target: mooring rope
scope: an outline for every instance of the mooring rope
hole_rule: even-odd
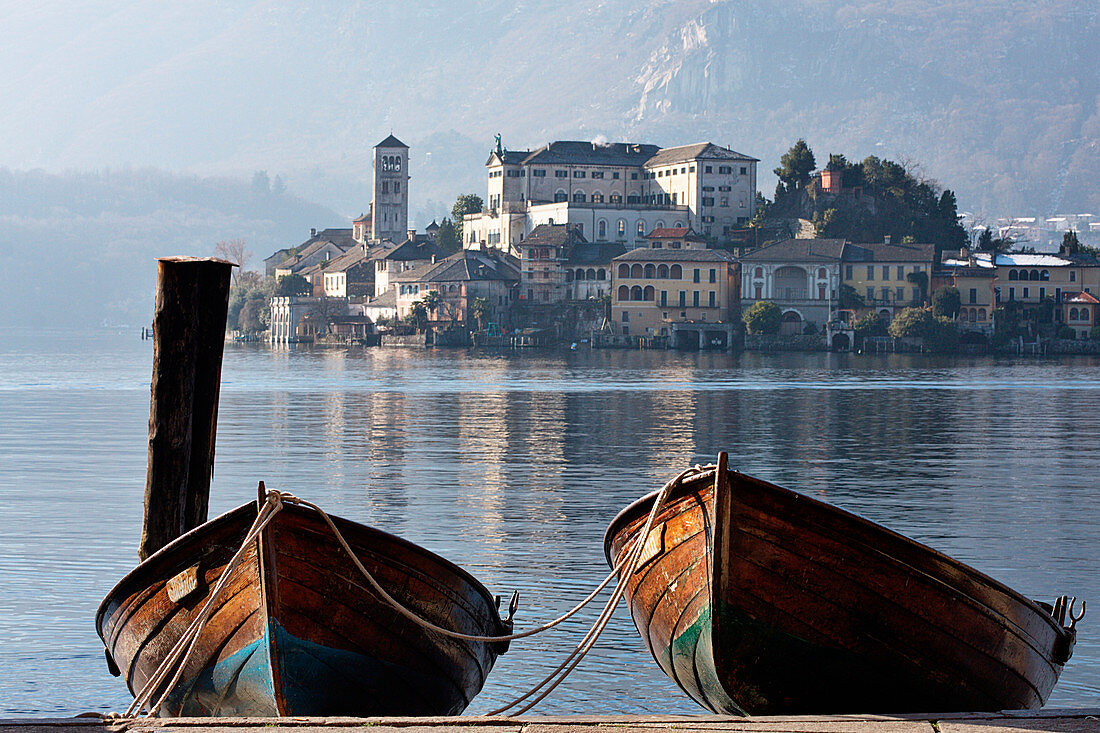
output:
[[[168,675],[174,670],[171,680],[156,703],[148,707],[146,717],[152,717],[157,713],[175,686],[194,650],[199,637],[213,613],[215,603],[228,583],[233,571],[238,567],[248,548],[283,507],[283,500],[295,500],[292,495],[274,491],[269,491],[242,543],[222,572],[208,600],[146,683],[136,695],[134,700],[125,712],[124,717],[139,716]]]
[[[576,668],[596,642],[610,620],[614,610],[625,593],[625,583],[636,571],[640,563],[644,546],[657,516],[671,491],[689,475],[711,468],[697,465],[682,472],[663,486],[657,494],[642,531],[627,543],[625,550],[609,575],[587,596],[568,612],[548,622],[524,631],[496,636],[466,634],[441,627],[408,608],[386,591],[363,564],[328,514],[317,505],[285,492],[270,489],[241,545],[224,568],[208,600],[139,692],[123,717],[140,716],[147,708],[146,717],[155,716],[176,685],[196,646],[199,637],[213,613],[214,605],[249,547],[287,503],[305,506],[317,512],[374,591],[395,610],[413,622],[436,633],[461,640],[489,643],[505,642],[527,637],[550,630],[582,610],[615,578],[620,578],[613,593],[594,623],[567,658],[546,677],[521,696],[487,715],[500,715],[542,691],[536,698],[508,716],[518,715],[528,711],[552,692]],[[173,675],[158,700],[150,706],[150,701],[169,674]]]

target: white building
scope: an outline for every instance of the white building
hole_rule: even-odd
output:
[[[463,218],[463,246],[468,249],[496,248],[515,254],[521,241],[539,224],[571,224],[591,242],[620,242],[628,248],[645,245],[645,235],[656,228],[689,227],[706,236],[719,238],[746,224],[755,212],[757,159],[708,142],[663,149],[653,145],[556,141],[534,151],[506,151],[498,145],[487,160],[488,186],[485,211]]]

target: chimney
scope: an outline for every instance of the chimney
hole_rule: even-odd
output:
[[[311,238],[315,238],[317,234],[317,232],[316,228],[311,228],[310,231],[310,236]]]
[[[431,264],[435,264],[436,262],[436,256],[434,253],[431,257]]]
[[[891,235],[887,234],[884,237],[884,244],[888,244],[887,245],[891,244]]]

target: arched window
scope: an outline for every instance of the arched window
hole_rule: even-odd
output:
[[[618,277],[623,278],[628,278],[630,275],[630,266],[624,263],[619,265],[618,272]]]
[[[1050,275],[1049,270],[1042,270],[1040,273],[1040,281],[1049,281]]]
[[[645,222],[642,220],[638,220],[636,224],[636,232],[638,237],[641,237],[645,235]]]
[[[662,264],[657,267],[657,279],[668,279],[669,275],[669,269],[667,265]]]
[[[1040,274],[1038,270],[1030,270],[1030,281],[1040,281]]]
[[[1090,322],[1090,311],[1086,308],[1082,308],[1080,311],[1080,317],[1081,321],[1086,322]]]
[[[565,278],[566,282],[572,282],[574,278],[572,270],[565,270]],[[577,278],[578,280],[582,279],[581,277],[582,271],[578,270],[577,273],[578,274]]]
[[[601,192],[597,192],[592,194],[592,203],[604,203],[604,196]]]
[[[397,172],[401,170],[401,156],[394,156],[394,168]]]
[[[675,279],[677,280],[682,279],[682,269],[680,265],[676,264],[671,266],[669,275],[670,279]]]
[[[987,314],[985,308],[980,308],[978,311],[978,320],[982,322],[986,321]]]
[[[625,238],[626,223],[624,219],[619,219],[617,227],[618,236],[620,239]]]
[[[969,320],[972,324],[977,321],[977,309],[969,309]]]
[[[643,293],[643,301],[655,301],[655,288],[652,286],[645,286]]]
[[[827,272],[825,268],[819,268],[817,275],[818,279],[826,279],[827,277]]]
[[[655,228],[659,229],[665,227],[664,222],[660,220],[658,220],[655,225]]]
[[[633,301],[641,301],[642,297],[643,291],[641,287],[636,285],[630,289],[630,299]]]
[[[1078,309],[1074,307],[1070,309],[1069,315],[1069,319],[1073,321],[1078,320]]]
[[[631,268],[630,274],[631,278],[638,279],[642,278],[644,271],[642,265],[638,264],[633,264]]]
[[[764,275],[762,267],[756,267],[753,276],[756,278],[763,278]]]
[[[1015,281],[1019,279],[1018,273],[1015,269],[1011,269],[1008,274],[1008,279],[1011,281]]]
[[[682,228],[684,224],[680,221],[675,221],[673,224],[674,228]]]
[[[606,239],[607,233],[607,224],[606,220],[600,219],[597,225],[597,235],[599,239]]]
[[[568,198],[566,191],[562,189],[558,189],[554,195],[554,202],[566,202]]]
[[[618,301],[624,301],[629,300],[630,289],[625,285],[621,285],[618,289]]]
[[[585,279],[590,281],[592,280],[596,280],[596,271],[592,268],[590,268],[585,271]]]
[[[578,203],[582,203],[586,201],[586,196],[584,192],[580,191],[575,191],[572,196],[572,201]]]
[[[622,202],[622,198],[621,194],[617,193],[612,193],[609,197],[610,203],[615,204],[619,204]]]
[[[648,279],[652,279],[656,277],[656,267],[652,264],[646,264],[644,268],[644,277]]]

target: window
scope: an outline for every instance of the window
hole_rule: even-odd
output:
[[[629,299],[629,289],[627,285],[622,285],[618,288],[617,295],[617,299],[620,301],[624,301]]]
[[[602,193],[593,193],[592,196],[592,203],[604,203],[604,197]]]
[[[565,202],[567,201],[567,195],[565,191],[560,189],[554,193],[554,200],[556,203]]]
[[[874,287],[866,287],[866,297],[868,301],[874,301]]]
[[[663,290],[660,293],[660,303],[661,307],[667,307],[667,291]],[[664,318],[667,318],[667,314],[665,314]]]
[[[1014,302],[1015,298],[1015,288],[1010,286],[1009,291],[1009,300]]]
[[[704,167],[704,172],[707,173],[711,173],[712,171],[712,166],[708,165]]]
[[[712,308],[716,307],[716,291],[708,291],[708,307]]]
[[[572,198],[573,202],[582,203],[586,201],[586,196],[584,192],[578,191],[574,192]]]
[[[645,224],[643,220],[638,220],[636,226],[636,230],[637,236],[642,237],[645,233]]]
[[[598,238],[602,239],[606,239],[607,229],[607,222],[601,219],[598,223],[597,228],[597,234]]]
[[[591,173],[591,178],[596,179],[600,179],[604,178],[604,172],[600,171],[595,171]]]
[[[381,193],[389,193],[389,181],[383,180],[381,183]]]
[[[533,177],[545,177],[546,173],[546,169],[533,169],[532,174]]]
[[[700,299],[700,295],[699,291],[693,291],[692,304],[693,307],[699,307]]]
[[[682,267],[678,264],[673,264],[670,268],[669,278],[678,280],[682,278]]]
[[[555,177],[560,178],[568,178],[568,171],[564,170],[555,170]]]
[[[686,306],[686,291],[680,290],[678,304],[681,308]]]
[[[732,173],[732,168],[729,166],[719,166],[719,174],[728,174]]]
[[[882,280],[890,280],[890,269],[888,265],[882,265]]]
[[[622,325],[622,332],[624,336],[628,336],[630,334],[629,327],[624,325],[623,327]]]
[[[1025,300],[1029,297],[1029,289],[1028,287],[1024,287],[1022,292],[1022,296]]]
[[[654,279],[656,276],[656,269],[654,265],[650,263],[645,265],[644,270],[644,274],[643,276],[647,279]]]
[[[612,178],[616,180],[620,178],[620,174],[618,171],[614,171],[613,173],[612,171]]]
[[[1076,271],[1069,271],[1069,281],[1072,282],[1076,282]]]
[[[710,207],[714,206],[715,201],[714,197],[702,197],[702,205],[705,206]],[[672,202],[675,203],[675,200]]]
[[[729,198],[727,197],[721,197],[720,202],[720,206],[728,208],[729,204]]]
[[[575,178],[585,178],[586,176],[586,172],[584,171],[574,171],[573,176]]]
[[[507,170],[507,177],[521,177],[521,171],[517,169]]]
[[[617,230],[619,238],[624,238],[625,236],[626,223],[624,219],[618,220]]]
[[[896,287],[896,300],[900,302],[905,300],[905,288],[900,286]]]
[[[401,189],[401,184],[399,181],[395,181],[394,184],[394,193],[400,193]]]
[[[740,174],[742,175],[746,175],[747,173],[747,167],[745,166],[741,166],[740,169]]]
[[[875,278],[874,265],[868,265],[866,269],[867,271],[867,275],[866,280],[873,281]]]
[[[700,283],[701,281],[700,273],[700,269],[696,268],[693,271],[693,283]]]
[[[896,275],[895,279],[900,280],[904,280],[904,266],[900,265],[896,267]]]
[[[887,302],[890,300],[891,290],[887,287],[883,287],[881,290],[881,299]]]
[[[621,194],[617,193],[612,193],[609,198],[611,204],[621,204],[622,200]]]
[[[1041,300],[1045,298],[1046,296],[1046,288],[1044,287],[1040,287],[1039,290],[1039,299]]]
[[[845,280],[853,280],[853,265],[845,265]]]
[[[628,312],[624,310],[621,315],[621,318],[622,322],[629,322],[629,314]]]
[[[637,180],[638,178],[638,173],[634,172],[636,173],[631,173],[631,179],[633,180]]]
[[[644,273],[644,270],[641,264],[636,264],[631,266],[630,275],[631,278],[639,279],[643,277]]]
[[[709,283],[717,283],[716,276],[716,269],[713,268],[709,270]]]

